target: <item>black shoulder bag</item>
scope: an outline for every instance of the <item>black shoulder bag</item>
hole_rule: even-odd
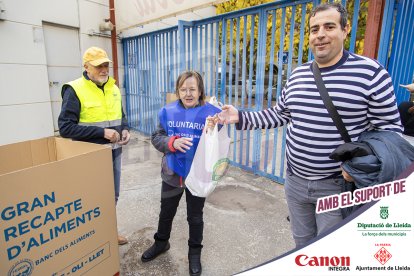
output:
[[[333,103],[323,82],[319,68],[316,62],[313,60],[312,66],[312,70],[316,84],[322,99],[326,108],[339,132],[341,136],[345,143],[351,142],[351,139],[337,110]],[[349,182],[345,181],[341,188],[343,190],[340,192],[345,192],[350,191],[352,194],[356,187],[354,183]],[[352,206],[341,209],[342,214],[343,218],[347,217],[354,211],[360,207],[360,205],[356,206]]]
[[[333,103],[323,82],[319,68],[316,62],[314,60],[312,64],[312,69],[315,81],[320,94],[325,106],[327,109],[342,138],[346,143],[351,142],[350,136],[349,135],[344,125],[342,120],[339,115],[336,108],[333,104]]]

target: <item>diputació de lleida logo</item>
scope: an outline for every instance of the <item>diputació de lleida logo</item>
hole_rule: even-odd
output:
[[[380,217],[383,219],[387,219],[389,215],[388,208],[388,206],[380,206]]]
[[[32,274],[34,265],[32,261],[28,259],[24,259],[17,262],[17,263],[12,266],[7,275],[10,276],[28,276]]]
[[[221,158],[223,159],[219,159],[215,164],[213,168],[212,180],[215,181],[217,181],[223,177],[227,171],[230,160],[227,158]]]

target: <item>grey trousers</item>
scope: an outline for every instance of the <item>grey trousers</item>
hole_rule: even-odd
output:
[[[329,229],[338,223],[343,220],[340,208],[339,209],[319,214],[316,213],[316,204],[318,198],[340,193],[341,191],[341,186],[344,181],[342,177],[319,180],[312,181],[297,176],[287,172],[287,175],[285,185],[285,193],[290,214],[291,231],[297,247],[303,246],[313,238]]]

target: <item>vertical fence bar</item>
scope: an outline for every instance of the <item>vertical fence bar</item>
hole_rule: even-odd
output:
[[[127,46],[129,45],[127,43],[123,43],[123,49],[124,69],[124,79],[125,85],[124,83],[125,89],[125,96],[126,104],[125,109],[126,107],[126,113],[128,118],[131,118],[132,116],[130,104],[130,95],[128,95],[129,91],[130,91],[129,84],[129,79],[128,81],[129,75],[129,64],[128,53],[130,53],[130,52]]]
[[[198,26],[200,27],[197,27],[198,42],[198,48],[199,54],[197,57],[197,58],[199,61],[198,71],[199,71],[202,76],[203,74],[203,38],[202,34],[203,30],[203,26]]]
[[[210,91],[209,95],[212,96],[213,96],[213,87],[215,87],[214,84],[214,78],[213,72],[218,70],[214,70],[214,59],[213,55],[214,45],[214,38],[213,33],[214,25],[212,22],[210,25],[210,43],[209,52],[210,68],[210,72],[209,70],[210,76],[210,82],[211,86],[210,87]]]
[[[197,70],[198,58],[198,52],[199,54],[198,47],[198,28],[195,26],[194,25],[191,29],[192,37],[192,43],[191,47],[193,48],[188,47],[191,49],[192,56],[191,54],[192,66],[190,67],[189,65],[188,69],[190,69]],[[189,64],[191,64],[190,59],[189,60]]]
[[[295,22],[296,6],[292,6],[291,14],[290,31],[289,43],[288,58],[287,78],[288,79],[289,79],[292,69],[292,60],[294,52],[293,50],[294,34],[295,26]]]
[[[355,51],[356,37],[357,31],[358,21],[360,6],[360,0],[354,0],[354,8],[353,15],[352,26],[355,26],[355,28],[352,28],[351,33],[350,47],[349,51],[353,52]]]
[[[233,33],[233,19],[230,19],[230,25],[229,30],[230,34],[229,41],[229,74],[228,87],[229,85],[228,92],[228,104],[231,104],[232,100],[232,93],[233,85],[232,87],[233,77]],[[227,92],[226,90],[226,94],[227,96]]]
[[[249,86],[248,91],[249,89],[248,102],[248,108],[251,109],[252,103],[252,99],[253,77],[254,79],[253,73],[254,65],[253,67],[254,61],[254,55],[253,57],[254,49],[254,39],[255,19],[255,15],[250,15],[251,20],[250,37],[250,44],[249,63]],[[248,144],[249,142],[249,136],[248,138]],[[248,132],[248,137],[249,135],[249,130]]]
[[[304,34],[305,26],[305,21],[307,20],[301,20],[300,33],[299,45],[298,52],[298,66],[300,66],[302,64],[303,54]],[[301,14],[301,19],[306,18],[306,4],[302,4],[301,9],[302,9]]]
[[[238,103],[239,91],[238,92],[239,85],[239,78],[240,54],[240,17],[236,19],[236,70],[235,74],[236,78],[235,99],[233,103],[236,107]],[[237,132],[235,127],[233,127],[233,160],[236,160],[237,146]]]
[[[174,74],[174,67],[175,61],[174,56],[175,56],[174,52],[173,43],[174,33],[172,32],[169,33],[168,46],[168,65],[169,63],[168,76],[167,93],[171,93],[173,90],[172,91],[172,86]],[[165,105],[166,103],[166,94],[164,98],[163,104]]]
[[[246,51],[247,37],[247,16],[244,16],[243,19],[243,42],[242,65],[242,91],[241,104],[241,108],[245,108],[246,88],[246,55],[247,49]]]
[[[139,83],[136,82],[138,81],[133,81],[136,77],[139,71],[140,58],[138,50],[138,39],[133,39],[130,44],[131,48],[136,50],[132,52],[131,62],[135,63],[135,67],[132,67],[128,79],[131,96],[132,97],[131,104],[131,112],[135,115],[130,115],[134,117],[133,118],[135,126],[137,126],[139,122],[138,114],[139,104],[138,93],[138,89]],[[132,69],[133,68],[135,68],[135,70]]]
[[[140,75],[142,76],[142,90],[138,91],[138,102],[141,107],[140,110],[139,126],[145,134],[145,128],[143,122],[144,118],[145,106],[145,101],[143,101],[143,97],[144,93],[147,89],[147,84],[148,80],[147,76],[144,75],[146,71],[147,63],[147,57],[145,54],[147,50],[146,43],[147,37],[143,37],[140,42],[142,51],[141,52],[142,59],[142,63]]]
[[[281,67],[282,69],[282,57],[284,46],[285,27],[286,9],[287,8],[282,8],[282,18],[281,16],[282,23],[282,27],[280,37],[280,46],[279,50],[278,65],[280,69]],[[279,97],[281,92],[282,74],[281,70],[279,69],[278,84],[277,94],[277,98]],[[279,175],[283,176],[283,169],[284,155],[285,154],[281,155],[281,162],[280,166]],[[280,152],[284,153],[285,152],[284,143],[283,145],[285,139],[283,139],[282,142],[282,151]],[[285,131],[286,127],[284,127]]]
[[[269,76],[268,95],[267,108],[270,108],[272,104],[272,100],[273,94],[272,96],[273,80],[274,58],[275,41],[276,19],[276,11],[275,9],[271,11],[272,21],[271,35],[270,42],[269,64]],[[269,150],[265,150],[264,153],[264,172],[267,173],[268,164],[269,156]],[[266,128],[265,145],[265,149],[269,149],[270,137],[270,130]],[[276,154],[274,154],[272,159],[275,159]]]
[[[181,72],[185,70],[185,63],[186,59],[185,54],[186,53],[185,46],[185,36],[184,21],[179,20],[178,23],[178,34],[177,41],[179,41],[179,57],[180,61],[179,72]]]
[[[204,29],[204,68],[203,68],[205,84],[205,92],[208,96],[208,91],[209,85],[211,85],[208,81],[208,25],[205,25],[203,29]]]
[[[386,0],[383,15],[383,19],[381,29],[381,33],[379,47],[378,57],[378,61],[385,67],[387,67],[388,63],[388,54],[390,46],[390,43],[392,31],[392,27],[394,15],[393,14],[395,2],[395,0]]]
[[[181,52],[180,54],[181,48],[181,46],[179,42],[179,32],[177,29],[175,32],[174,30],[173,42],[174,40],[173,44],[174,48],[173,47],[174,55],[174,59],[175,63],[174,70],[173,79],[173,83],[175,83],[175,79],[178,77],[178,73],[181,67],[181,62],[180,58]]]
[[[215,61],[216,67],[215,65],[216,70],[215,87],[215,96],[218,100],[219,98],[218,92],[219,82],[219,57],[220,53],[219,49],[220,45],[219,40],[219,22],[217,22],[216,25],[216,36],[215,41],[216,39],[215,54]],[[220,77],[221,79],[221,76]]]
[[[227,65],[226,67],[227,59],[226,61],[227,55],[227,48],[226,44],[227,38],[227,24],[226,20],[222,20],[222,31],[221,52],[221,67],[220,88],[220,100],[223,104],[225,101],[225,97],[226,89],[225,84],[226,86],[226,79]]]
[[[251,15],[250,42],[249,64],[249,85],[248,106],[248,110],[251,110],[252,106],[252,96],[253,70],[254,66],[253,61],[254,38],[255,20],[255,15]],[[246,153],[245,166],[249,166],[250,162],[249,163],[250,155],[250,130],[246,130]]]
[[[143,86],[139,96],[140,105],[142,106],[142,110],[140,120],[140,126],[143,130],[143,131],[146,135],[148,132],[145,120],[146,116],[147,108],[147,101],[145,100],[145,96],[147,92],[149,89],[150,80],[149,75],[149,64],[148,54],[149,56],[148,44],[149,36],[145,36],[142,41],[143,52],[142,55],[144,65],[141,72],[141,77],[143,80]]]
[[[255,110],[261,110],[263,101],[264,93],[264,76],[265,70],[266,48],[266,43],[264,43],[266,40],[267,14],[264,10],[261,10],[258,15],[259,19],[258,32],[258,41],[262,43],[258,43],[258,49],[256,70],[257,74],[256,85],[256,90],[255,101],[256,105]],[[261,154],[261,145],[262,147],[261,138],[261,130],[254,130],[253,143],[253,167],[253,172],[259,171],[260,160]]]
[[[241,106],[242,111],[245,107],[246,87],[246,68],[247,52],[246,48],[247,42],[247,16],[243,16],[243,44],[242,65],[242,89]],[[240,132],[239,153],[239,164],[242,164],[243,160],[243,147],[244,135],[244,131]]]
[[[278,56],[278,69],[279,67],[278,76],[277,93],[277,97],[278,99],[281,93],[282,85],[283,69],[282,71],[283,65],[283,60],[282,60],[284,45],[285,28],[286,12],[286,8],[282,8],[281,24],[280,41]]]
[[[163,67],[162,65],[163,71],[163,76],[162,81],[163,85],[163,89],[161,94],[158,94],[158,97],[160,97],[166,93],[167,93],[168,72],[168,56],[166,53],[168,50],[168,33],[164,33],[163,35],[162,33],[163,42],[163,46],[162,51],[163,49]],[[157,103],[158,105],[159,103],[159,98]]]

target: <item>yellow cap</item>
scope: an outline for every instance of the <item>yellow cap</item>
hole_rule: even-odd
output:
[[[112,62],[108,57],[107,53],[102,49],[97,47],[89,47],[85,52],[83,56],[83,64],[87,63],[88,61],[91,65],[95,66],[98,66],[106,62]]]

